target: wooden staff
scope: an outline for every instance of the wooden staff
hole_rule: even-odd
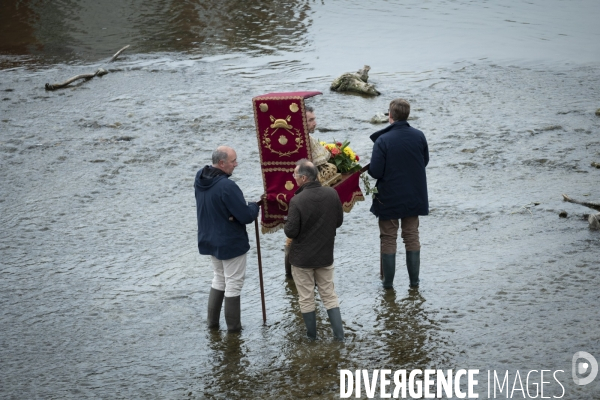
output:
[[[258,264],[259,276],[261,296],[262,309],[263,319],[263,324],[266,325],[266,310],[265,305],[264,288],[262,272],[262,266],[260,246],[259,232],[258,217],[255,220],[255,224],[256,242],[257,248]]]

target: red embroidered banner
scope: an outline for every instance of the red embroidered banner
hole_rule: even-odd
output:
[[[289,203],[297,188],[293,173],[297,161],[303,158],[312,160],[311,151],[306,119],[304,99],[323,93],[315,92],[270,93],[252,98],[253,106],[264,188],[266,199],[262,205],[262,211],[261,224],[263,233],[274,232],[282,227],[288,212]],[[365,200],[358,185],[359,172],[346,177],[334,187],[338,192],[345,211],[349,212],[356,201]]]

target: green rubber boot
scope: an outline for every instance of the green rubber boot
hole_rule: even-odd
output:
[[[311,339],[315,340],[317,335],[316,330],[316,314],[314,310],[313,312],[303,313],[302,314],[307,330],[307,336]]]
[[[215,289],[211,287],[209,296],[208,303],[207,323],[209,328],[213,329],[219,327],[219,322],[222,305],[225,292]]]
[[[239,332],[242,328],[241,321],[240,300],[240,296],[233,297],[225,297],[225,318],[227,326],[228,332]]]
[[[327,311],[335,340],[340,341],[344,341],[344,334],[342,321],[339,306],[328,310]]]
[[[416,251],[406,251],[406,261],[410,282],[410,287],[418,287],[419,285],[420,258],[420,250]]]
[[[396,254],[386,254],[382,253],[381,256],[382,260],[383,278],[383,287],[387,289],[393,287],[393,282],[395,274],[395,266]]]

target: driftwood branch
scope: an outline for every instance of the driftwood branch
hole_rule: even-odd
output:
[[[600,211],[600,202],[588,202],[576,200],[571,198],[565,194],[562,194],[564,201],[582,205],[591,208],[595,210]]]
[[[591,208],[595,210],[600,211],[600,202],[589,202],[581,201],[573,199],[566,195],[562,194],[564,201],[582,205]],[[589,214],[588,217],[589,228],[592,229],[596,229],[596,230],[600,229],[600,213],[595,214]]]
[[[51,84],[47,83],[45,85],[45,89],[50,91],[66,87],[73,82],[81,79],[88,80],[92,79],[96,76],[102,76],[108,73],[105,69],[99,68],[95,73],[91,74],[83,74],[73,77],[62,83]]]
[[[111,59],[107,62],[110,63],[114,62],[121,53],[125,50],[130,47],[130,45],[126,45],[113,55]]]
[[[108,73],[105,69],[99,68],[95,73],[87,74],[83,74],[75,76],[61,83],[52,84],[46,83],[44,88],[49,91],[53,91],[54,90],[63,88],[76,81],[82,79],[86,81],[91,79],[97,76],[102,76]],[[108,63],[114,62],[123,51],[127,49],[131,45],[127,45],[119,50],[119,51],[112,56]]]

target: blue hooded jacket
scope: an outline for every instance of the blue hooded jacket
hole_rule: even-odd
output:
[[[381,220],[399,219],[412,216],[428,215],[429,209],[426,175],[425,168],[429,161],[428,145],[423,132],[411,127],[407,121],[396,121],[385,128],[371,135],[371,139],[374,143],[368,174],[377,179],[376,186],[379,192],[374,199],[370,211]]]
[[[207,165],[196,174],[194,185],[195,189],[198,229],[198,247],[200,254],[211,255],[220,260],[226,260],[245,254],[250,248],[245,225],[254,221],[258,217],[259,207],[257,203],[246,203],[242,192],[235,182],[228,179],[229,175],[214,167]],[[233,216],[233,221],[228,219]]]

